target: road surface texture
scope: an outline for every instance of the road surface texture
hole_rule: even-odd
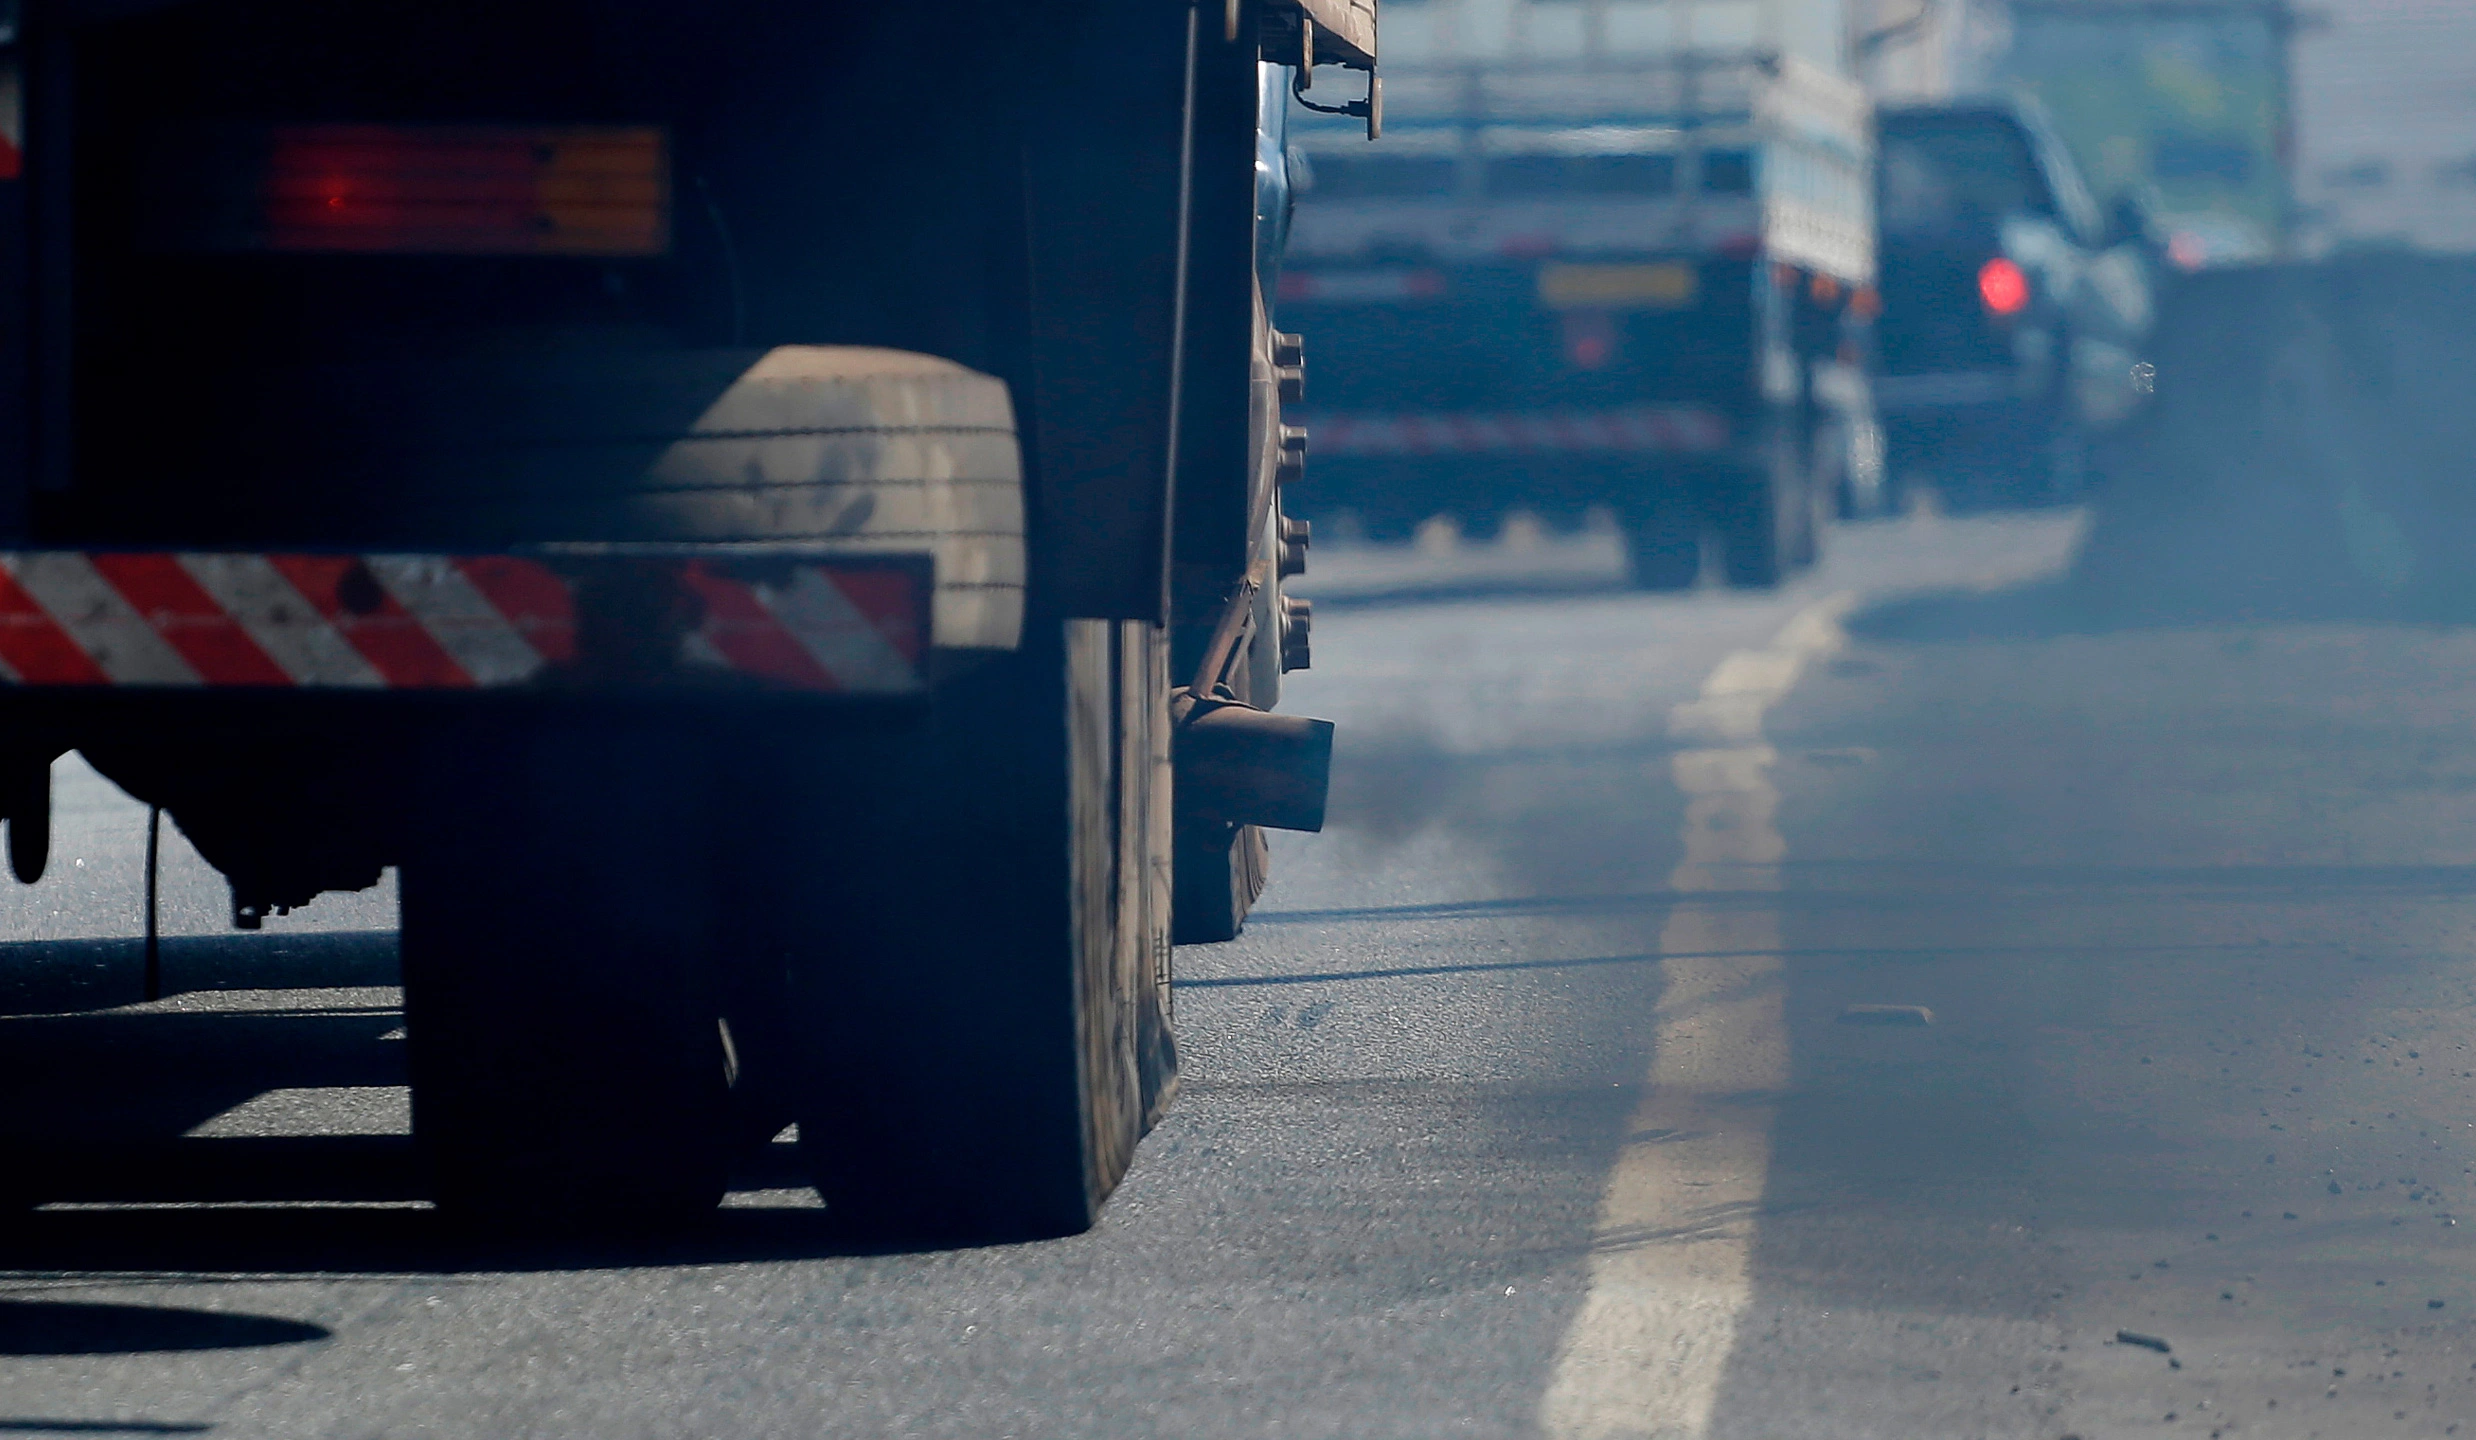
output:
[[[13,1183],[47,1204],[0,1227],[0,1435],[743,1437],[1707,1437],[1711,1440],[2449,1436],[2476,1416],[2476,629],[2367,620],[2132,624],[2060,581],[2080,522],[2056,516],[1891,522],[1842,530],[1824,567],[1778,595],[1644,598],[1618,588],[1607,536],[1456,552],[1319,555],[1317,661],[1290,703],[1342,723],[1330,830],[1277,842],[1275,886],[1244,938],[1179,954],[1186,1091],[1095,1233],[1050,1244],[917,1254],[838,1251],[783,1166],[757,1166],[708,1232],[639,1250],[504,1248],[458,1241],[413,1202],[386,895],[326,900],[256,936],[221,936],[221,891],[167,831],[165,1001],[135,1004],[142,812],[66,760],[54,876],[4,899],[0,1049]]]

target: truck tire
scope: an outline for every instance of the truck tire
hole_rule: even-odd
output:
[[[1722,526],[1722,579],[1729,588],[1750,589],[1773,588],[1783,579],[1783,568],[1775,534],[1770,527],[1740,522]]]
[[[783,345],[768,350],[596,347],[458,361],[422,357],[325,368],[248,413],[281,416],[261,429],[286,439],[250,463],[304,471],[294,523],[323,550],[345,535],[385,548],[498,548],[551,541],[670,544],[799,542],[849,554],[934,555],[938,647],[1010,647],[1020,622],[1025,571],[1020,450],[1006,384],[940,357],[872,347]],[[327,483],[338,472],[360,477],[352,487]]]
[[[1711,509],[1722,550],[1722,579],[1731,588],[1772,588],[1781,583],[1799,564],[1808,561],[1818,546],[1809,532],[1813,524],[1804,429],[1794,422],[1776,421],[1768,428],[1753,463],[1715,478]]]
[[[662,783],[680,752],[646,735],[535,727],[523,735],[491,737],[463,753],[458,793],[402,875],[402,945],[415,1136],[442,1211],[489,1226],[666,1225],[711,1209],[723,1194],[730,1146],[728,1053],[703,943],[708,927],[703,884],[676,871],[676,856],[703,852],[701,820],[684,785]]]
[[[1823,535],[1839,511],[1838,495],[1842,487],[1836,474],[1826,478],[1818,470],[1810,470],[1801,478],[1791,516],[1792,524],[1789,559],[1793,570],[1802,571],[1821,563]]]
[[[1691,589],[1698,579],[1701,563],[1701,518],[1691,506],[1678,502],[1647,505],[1625,515],[1624,528],[1633,588],[1646,591],[1678,591]]]
[[[1784,578],[1788,556],[1784,542],[1780,495],[1773,477],[1757,475],[1735,488],[1715,509],[1721,550],[1721,570],[1724,583],[1731,588],[1767,588],[1775,586]]]
[[[793,955],[791,992],[810,1056],[798,1124],[811,1173],[836,1229],[873,1240],[999,1241],[1052,1237],[1089,1229],[1175,1081],[1167,993],[1166,654],[1157,628],[1119,621],[1030,627],[1022,653],[989,664],[965,693],[943,697],[919,732],[889,737],[870,768],[883,789],[855,799],[865,836],[839,849],[831,927]]]

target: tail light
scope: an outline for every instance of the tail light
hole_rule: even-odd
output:
[[[263,181],[267,246],[275,250],[511,254],[659,255],[666,249],[666,170],[661,133],[651,129],[460,129],[331,125],[281,128],[274,133]]]
[[[302,124],[252,132],[206,127],[165,138],[149,169],[148,228],[157,244],[174,249],[423,255],[660,256],[669,249],[670,189],[666,136],[655,127]]]
[[[2026,308],[2030,300],[2030,285],[2027,277],[2018,265],[2008,258],[1999,256],[1986,262],[1977,273],[1977,288],[1985,308],[1995,316],[2012,316]]]

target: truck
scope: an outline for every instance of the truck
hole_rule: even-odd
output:
[[[2402,5],[2383,0],[2335,0],[2302,8],[2291,27],[2298,253],[2310,255],[2346,250],[2414,248],[2443,254],[2476,252],[2476,82],[2476,9],[2444,3]]]
[[[1375,65],[1372,0],[1074,0],[1052,5],[735,0],[688,8],[620,0],[24,0],[0,48],[0,643],[0,803],[13,873],[32,884],[46,868],[50,764],[70,749],[172,822],[229,879],[236,926],[397,873],[414,1136],[438,1207],[482,1226],[676,1226],[717,1204],[736,1158],[790,1128],[832,1223],[856,1232],[978,1239],[1086,1229],[1176,1090],[1173,936],[1232,933],[1263,884],[1261,827],[1321,825],[1332,727],[1275,711],[1282,671],[1308,663],[1308,612],[1281,591],[1304,557],[1281,494],[1299,470],[1276,413],[1302,352],[1267,321],[1285,178],[1262,167],[1292,87]],[[43,1167],[16,1155],[12,1197],[42,1200]]]
[[[1441,511],[1477,528],[1514,508],[1563,524],[1604,509],[1621,523],[1637,585],[1671,590],[1696,584],[1710,543],[1729,584],[1768,586],[1814,558],[1827,517],[1879,495],[1881,442],[1868,399],[1867,325],[1876,309],[1868,101],[1848,74],[1839,6],[1786,0],[1577,7],[1542,1],[1480,10],[1387,59],[1383,147],[1350,147],[1338,119],[1308,115],[1298,129],[1307,174],[1280,289],[1283,321],[1311,329],[1337,370],[1298,412],[1318,462],[1305,513],[1352,513],[1365,534],[1394,539]]]

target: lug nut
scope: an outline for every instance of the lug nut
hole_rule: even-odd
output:
[[[1279,574],[1284,578],[1305,573],[1308,567],[1308,552],[1311,547],[1311,522],[1282,516],[1279,565]]]
[[[1295,367],[1303,365],[1303,337],[1297,333],[1274,331],[1271,335],[1274,365],[1282,367]]]
[[[1278,432],[1280,456],[1276,464],[1276,482],[1283,485],[1296,483],[1303,478],[1307,446],[1307,429],[1301,426],[1281,425]]]
[[[1283,600],[1284,612],[1281,633],[1281,659],[1284,672],[1311,668],[1312,602],[1304,598],[1284,596]]]

